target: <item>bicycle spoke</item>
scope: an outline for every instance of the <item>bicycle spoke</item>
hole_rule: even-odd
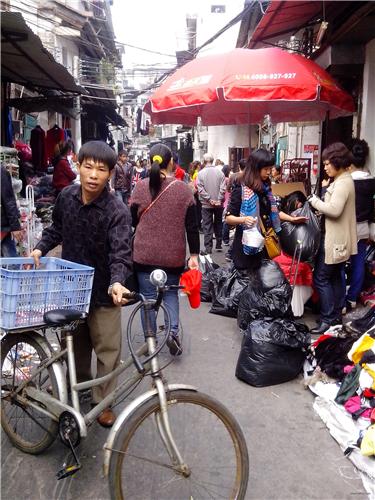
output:
[[[168,434],[161,436],[155,423],[155,414],[160,411],[158,397],[144,405],[147,409],[140,408],[124,426],[123,441],[115,441],[111,464],[116,463],[116,473],[114,487],[119,491],[117,498],[135,498],[140,484],[143,489],[142,498],[185,498],[214,499],[243,498],[247,483],[248,471],[247,452],[245,442],[237,424],[233,423],[233,418],[227,415],[223,418],[223,408],[207,396],[183,391],[176,391],[171,394],[168,406],[168,418],[172,436],[189,472],[185,474],[177,467],[168,464],[168,453],[165,441],[168,441]],[[210,435],[215,436],[217,447],[202,445]]]
[[[200,483],[195,482],[197,481],[192,480],[193,485],[197,486],[195,487],[199,486],[198,491],[201,490],[202,490],[207,493],[208,493],[209,497],[213,499],[217,498],[218,497],[213,494],[211,494],[210,490],[209,490]]]
[[[15,370],[13,370],[13,381],[12,385],[14,388],[15,382]],[[16,351],[14,361],[14,365],[17,358],[17,356],[18,342],[16,345]]]
[[[46,432],[50,434],[51,434],[48,429],[43,426],[25,407],[17,401],[17,402],[14,403],[17,407],[22,409],[26,414],[30,418],[40,427]]]
[[[155,460],[144,457],[138,456],[134,454],[115,449],[107,448],[105,448],[105,449],[128,456],[129,457],[144,461],[148,463],[154,464],[165,468],[173,470],[173,471],[182,475],[182,472],[180,471],[174,466]]]
[[[57,422],[50,417],[29,406],[28,401],[23,399],[24,390],[29,386],[41,391],[45,391],[50,388],[52,394],[56,394],[56,382],[52,368],[43,366],[44,361],[48,359],[50,353],[44,350],[44,341],[41,336],[33,331],[33,335],[21,334],[9,334],[2,341],[2,356],[1,360],[2,378],[1,420],[3,429],[15,446],[24,451],[31,453],[39,453],[48,447],[53,441],[57,434]],[[36,405],[40,404],[35,400]]]
[[[226,495],[220,495],[220,492],[222,492],[222,490],[227,490],[229,493],[231,490],[231,488],[229,488],[224,485],[220,484],[216,484],[205,481],[199,480],[195,480],[197,479],[193,478],[192,481],[193,484],[198,485],[206,491],[213,494],[212,498],[228,498],[228,496]],[[214,487],[217,491],[208,488],[208,486]]]

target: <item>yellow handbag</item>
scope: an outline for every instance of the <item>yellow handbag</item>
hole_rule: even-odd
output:
[[[263,236],[265,240],[264,242],[264,246],[267,252],[269,257],[271,260],[281,254],[281,250],[278,238],[275,231],[272,227],[266,230],[261,217],[260,218],[260,228]]]

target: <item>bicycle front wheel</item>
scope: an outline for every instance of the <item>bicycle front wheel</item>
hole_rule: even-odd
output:
[[[47,391],[56,398],[58,391],[56,379],[51,367],[46,368],[34,378],[33,373],[38,369],[42,361],[47,358],[48,354],[37,340],[30,335],[17,333],[6,335],[1,342],[1,422],[3,429],[13,444],[24,452],[32,454],[39,454],[51,445],[57,436],[58,428],[58,423],[52,419],[31,407],[24,396],[23,391],[15,393],[19,385],[27,381],[29,385],[42,391]]]
[[[179,499],[244,499],[247,486],[249,466],[247,446],[241,429],[232,415],[221,403],[202,393],[190,391],[177,390],[168,395],[168,413],[172,434],[185,463],[191,474],[186,478],[171,461],[159,433],[156,420],[160,411],[159,397],[155,396],[149,401],[140,407],[124,425],[114,442],[109,471],[109,483],[111,498],[117,499]]]

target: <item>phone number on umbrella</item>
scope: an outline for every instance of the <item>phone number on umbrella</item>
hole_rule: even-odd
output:
[[[293,79],[296,77],[296,73],[277,73],[263,74],[260,73],[256,74],[248,74],[236,75],[236,79],[239,80],[267,80],[288,79]]]

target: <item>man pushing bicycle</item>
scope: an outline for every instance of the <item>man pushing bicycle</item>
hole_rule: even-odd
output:
[[[103,141],[90,141],[83,145],[78,154],[80,185],[72,185],[62,190],[58,197],[54,208],[52,225],[44,230],[41,239],[31,254],[37,267],[40,258],[58,245],[62,245],[62,258],[74,262],[90,266],[95,269],[90,308],[86,323],[79,326],[79,330],[74,337],[74,347],[77,371],[77,382],[81,382],[92,378],[91,367],[92,350],[94,349],[97,359],[97,377],[101,377],[113,371],[119,365],[121,350],[121,307],[115,307],[126,304],[127,300],[123,298],[123,293],[130,291],[123,285],[131,272],[131,251],[130,246],[131,222],[128,207],[110,192],[108,182],[117,161],[116,153]],[[97,404],[116,387],[117,381],[115,377],[108,382],[93,388],[93,403]],[[106,408],[97,419],[102,426],[109,427],[113,425],[115,416],[111,408]],[[111,297],[107,294],[111,289]]]

